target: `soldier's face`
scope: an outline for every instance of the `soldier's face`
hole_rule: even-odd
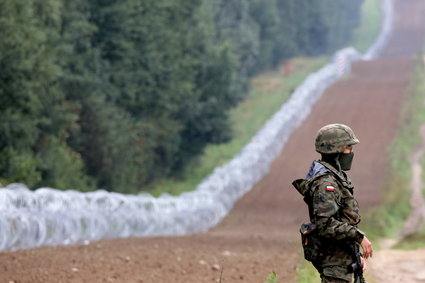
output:
[[[353,152],[353,145],[349,145],[343,152],[345,154],[351,154],[349,153]]]

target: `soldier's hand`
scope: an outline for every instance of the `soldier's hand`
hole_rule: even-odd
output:
[[[361,263],[363,272],[366,271],[367,267],[366,261],[362,256],[361,259]]]
[[[365,235],[361,243],[361,246],[363,250],[363,257],[367,259],[367,258],[372,257],[373,253],[373,250],[371,242],[368,240],[366,236]]]

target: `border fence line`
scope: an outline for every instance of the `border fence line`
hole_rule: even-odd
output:
[[[274,114],[235,158],[224,165],[215,169],[194,191],[175,196],[164,194],[157,198],[145,193],[137,195],[127,195],[100,190],[93,192],[62,191],[50,188],[40,188],[34,191],[29,190],[25,185],[16,183],[0,189],[0,251],[22,249],[50,245],[65,245],[77,243],[87,243],[103,239],[136,236],[180,235],[205,231],[217,224],[226,216],[236,201],[253,187],[269,170],[270,164],[280,153],[293,131],[301,125],[315,103],[319,99],[325,88],[332,84],[349,71],[352,62],[358,60],[369,60],[375,58],[383,48],[392,30],[393,14],[393,0],[383,0],[384,19],[381,33],[376,42],[363,56],[353,48],[344,48],[336,53],[331,62],[316,72],[309,75],[302,85],[295,89],[289,100],[282,105],[279,111]]]

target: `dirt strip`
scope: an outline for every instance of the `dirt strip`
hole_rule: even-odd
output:
[[[387,250],[380,251],[374,255],[370,269],[372,270],[375,280],[372,282],[399,283],[416,283],[425,282],[425,249],[420,249],[409,251]]]

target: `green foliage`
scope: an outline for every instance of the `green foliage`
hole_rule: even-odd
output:
[[[66,155],[53,156],[55,151],[49,148],[49,140],[59,138],[64,139],[67,135],[67,130],[76,118],[69,111],[63,94],[60,90],[58,82],[61,70],[57,64],[60,17],[59,8],[59,2],[52,0],[28,0],[26,1],[0,1],[0,27],[2,35],[0,39],[0,64],[2,71],[0,75],[0,109],[2,116],[0,123],[0,152],[2,156],[0,171],[2,178],[8,182],[23,182],[30,186],[47,185],[54,185],[58,180],[44,174],[43,162],[46,158],[50,159],[50,170],[67,170],[66,163],[62,158]],[[71,154],[75,154],[62,142],[62,149]],[[82,174],[76,174],[67,178],[78,180]]]
[[[273,270],[267,277],[265,283],[277,283],[278,281],[278,276]]]
[[[81,174],[81,169],[83,166],[83,161],[80,154],[70,150],[68,146],[57,139],[52,139],[49,143],[49,145],[41,155],[40,153],[40,162],[37,169],[41,172],[42,180],[50,180],[48,185],[55,188],[64,188],[82,191],[88,190],[93,183],[93,180],[86,176]],[[60,166],[57,166],[58,160],[60,161]],[[40,184],[47,184],[38,180]],[[76,178],[77,175],[80,178]]]
[[[362,53],[366,52],[368,48],[372,46],[378,35],[380,31],[381,27],[381,0],[364,0],[361,10],[360,25],[353,31],[353,46],[357,49]]]
[[[38,183],[41,179],[41,175],[37,169],[39,166],[39,160],[29,151],[25,151],[17,152],[13,148],[8,148],[3,151],[3,156],[7,161],[7,171],[4,171],[3,175],[7,177],[6,181],[7,183],[16,182],[24,182],[29,185],[34,185]]]
[[[298,281],[296,282],[301,283],[321,282],[320,281],[320,277],[318,272],[317,271],[310,262],[304,261],[301,267],[297,269]]]
[[[232,131],[230,110],[243,101],[248,93],[251,76],[261,71],[278,66],[291,56],[302,54],[320,54],[334,50],[345,43],[357,21],[359,0],[352,1],[326,0],[311,4],[306,1],[284,0],[111,0],[107,1],[93,0],[0,0],[0,105],[2,116],[0,120],[0,178],[6,182],[22,181],[31,187],[44,186],[88,190],[100,187],[121,192],[138,192],[151,183],[163,178],[181,176],[189,164],[193,164],[209,144],[221,144],[230,141],[237,133]]]
[[[424,243],[425,241],[425,229],[423,229],[416,233],[408,236],[404,238],[393,247],[396,249],[403,249],[410,250],[423,249],[425,245]]]

